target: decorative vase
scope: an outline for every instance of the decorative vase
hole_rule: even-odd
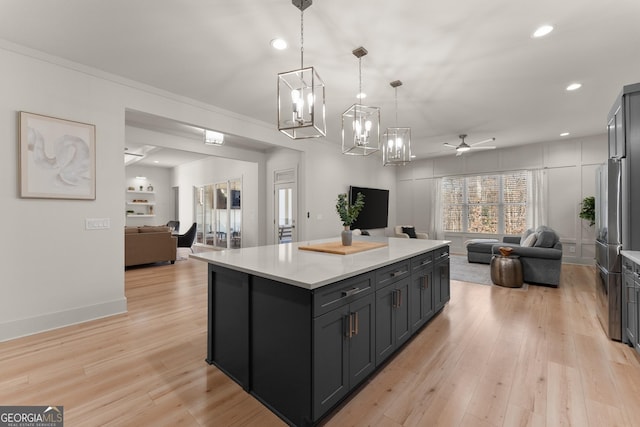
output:
[[[341,238],[343,247],[344,246],[351,246],[352,244],[352,230],[350,230],[349,226],[345,226],[344,230],[341,233]]]
[[[513,251],[513,248],[509,247],[499,247],[499,250],[501,254],[503,257],[507,257],[510,256]]]

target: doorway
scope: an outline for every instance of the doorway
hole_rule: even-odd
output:
[[[297,231],[296,227],[297,219],[297,196],[296,173],[295,169],[288,169],[274,172],[274,205],[275,209],[274,222],[274,227],[275,241],[279,244],[293,242],[297,241]]]

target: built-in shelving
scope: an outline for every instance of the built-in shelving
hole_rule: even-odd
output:
[[[146,218],[155,217],[154,206],[156,205],[155,198],[155,191],[137,190],[132,190],[128,189],[126,192],[126,218]]]

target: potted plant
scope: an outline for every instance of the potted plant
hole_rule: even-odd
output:
[[[595,197],[589,196],[583,199],[581,203],[581,209],[578,216],[582,219],[587,220],[591,223],[588,225],[593,226],[595,223]]]
[[[351,224],[356,220],[360,212],[364,206],[364,195],[358,191],[355,203],[350,206],[346,193],[339,194],[336,206],[337,212],[342,222],[344,229],[341,234],[342,242],[342,246],[350,246],[352,243],[352,232],[350,229]]]

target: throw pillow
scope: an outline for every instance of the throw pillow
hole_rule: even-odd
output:
[[[520,246],[524,246],[524,244],[523,244],[527,237],[528,237],[535,232],[534,231],[533,229],[527,229],[523,234],[521,237],[520,242]]]
[[[555,231],[547,227],[539,227],[536,232],[537,238],[534,247],[552,248],[558,240]]]
[[[409,235],[410,238],[417,238],[415,230],[415,227],[402,227],[402,232],[408,235]]]
[[[521,244],[522,247],[533,247],[536,242],[537,238],[536,234],[534,233],[528,235],[522,243]]]

